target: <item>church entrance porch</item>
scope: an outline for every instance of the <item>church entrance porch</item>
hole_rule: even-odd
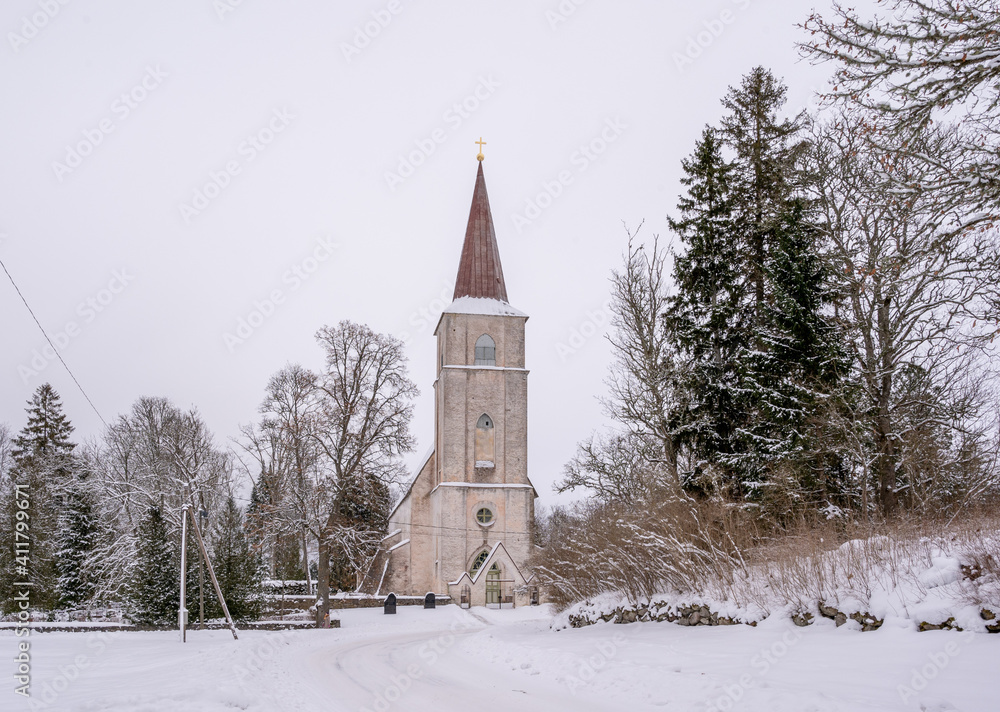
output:
[[[501,579],[501,573],[497,564],[494,564],[487,573],[485,589],[486,598],[485,603],[486,607],[496,609],[513,608],[515,604],[514,591],[515,580],[509,579]]]

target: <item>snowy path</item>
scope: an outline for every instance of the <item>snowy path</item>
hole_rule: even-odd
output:
[[[10,682],[0,693],[0,711],[40,709],[67,712],[363,712],[436,712],[468,705],[525,712],[571,710],[581,712],[668,710],[682,712],[859,712],[921,710],[928,712],[994,712],[999,709],[996,680],[1000,678],[1000,637],[947,632],[917,633],[901,624],[868,634],[821,624],[798,630],[783,620],[756,627],[685,628],[671,624],[605,625],[553,633],[539,609],[464,612],[450,605],[433,611],[401,607],[398,616],[383,616],[379,610],[344,611],[342,629],[281,632],[244,631],[236,642],[224,631],[192,631],[185,646],[174,633],[122,633],[112,637],[71,632],[32,635],[32,706],[13,694]],[[11,665],[17,638],[0,632],[0,665]],[[899,686],[920,688],[901,696]]]

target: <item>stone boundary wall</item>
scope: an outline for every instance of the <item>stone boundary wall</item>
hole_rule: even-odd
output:
[[[718,615],[705,605],[675,605],[660,601],[647,604],[637,604],[621,605],[606,613],[591,612],[568,615],[570,628],[579,628],[602,622],[621,624],[640,622],[667,621],[684,626],[711,626],[744,624],[756,627],[758,621],[745,621]],[[859,623],[863,632],[877,630],[884,621],[868,613],[845,614],[834,607],[819,601],[816,614],[834,621],[838,628],[850,619]],[[933,623],[923,621],[918,624],[918,631],[939,630],[963,630],[955,622],[953,617],[943,622]],[[1000,622],[992,610],[982,608],[979,615],[986,624],[986,630],[990,633],[1000,633]],[[796,626],[804,627],[812,623],[816,616],[809,611],[792,614],[791,619]]]
[[[33,625],[29,626],[32,633],[62,632],[118,632],[131,631],[135,632],[154,631],[178,631],[177,626],[158,626],[118,624],[114,625],[85,626],[81,625],[64,624],[60,625]],[[301,629],[314,629],[318,627],[313,621],[256,621],[256,622],[236,624],[237,631],[260,630],[271,631]],[[206,623],[203,630],[229,630],[229,626],[224,623]],[[201,630],[196,623],[187,627],[187,631],[194,632]],[[330,623],[330,628],[340,628],[340,620],[334,619]],[[1,625],[0,630],[8,629],[13,630],[13,626]]]

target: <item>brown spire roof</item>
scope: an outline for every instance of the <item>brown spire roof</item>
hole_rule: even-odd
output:
[[[487,192],[483,170],[482,160],[480,161],[456,283],[454,298],[469,297],[488,298],[508,302],[503,274]]]

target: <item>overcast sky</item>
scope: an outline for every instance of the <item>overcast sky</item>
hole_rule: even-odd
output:
[[[411,376],[422,392],[415,409],[416,462],[433,440],[434,324],[450,300],[474,184],[478,137],[486,140],[484,165],[510,302],[528,314],[529,473],[545,505],[576,443],[606,423],[598,401],[611,355],[604,339],[609,270],[621,262],[626,224],[663,237],[679,191],[680,166],[706,123],[717,123],[725,90],[757,63],[770,67],[789,84],[789,110],[808,106],[830,70],[799,62],[794,46],[811,4],[789,0],[642,1],[566,0],[322,2],[318,0],[116,0],[5,0],[0,8],[0,97],[0,257],[101,414],[108,422],[145,394],[200,410],[222,445],[254,416],[268,377],[288,362],[323,365],[313,334],[323,325],[350,319],[407,339]],[[0,419],[19,431],[27,398],[45,380],[58,390],[81,441],[99,434],[102,424],[59,362],[43,352],[45,340],[4,274],[0,274]]]

